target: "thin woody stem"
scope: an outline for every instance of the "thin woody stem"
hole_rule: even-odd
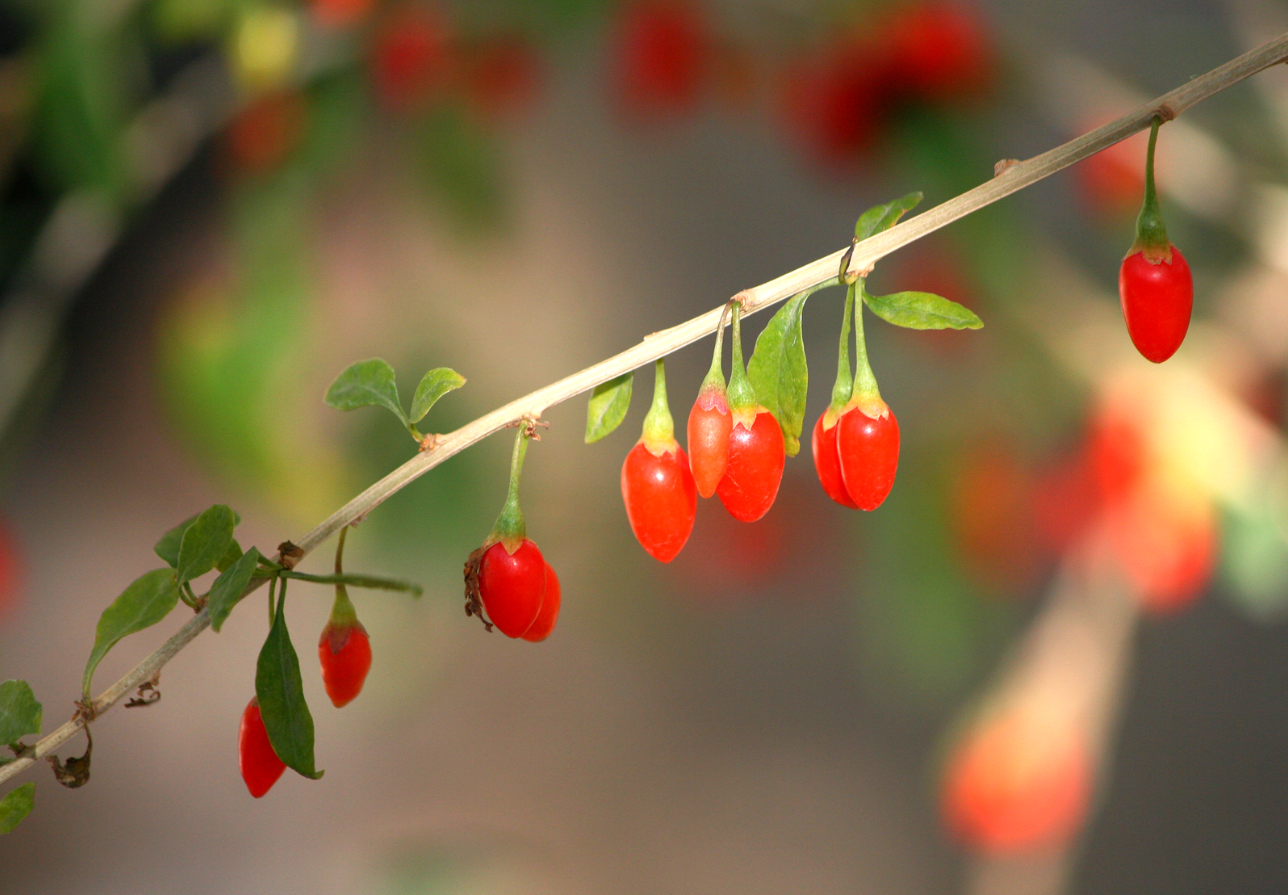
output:
[[[1086,134],[1026,161],[1001,164],[993,179],[853,246],[849,270],[865,271],[881,258],[969,214],[1052,175],[1150,126],[1155,115],[1169,121],[1199,102],[1267,68],[1288,60],[1288,37],[1288,32]],[[545,410],[618,376],[661,358],[714,332],[721,324],[725,303],[718,307],[669,329],[648,336],[636,346],[509,403],[444,436],[358,495],[296,542],[305,555],[437,465],[488,436],[527,417],[536,420]],[[73,737],[86,724],[147,681],[211,623],[205,607],[164,644],[90,703],[88,708],[37,742],[31,751],[0,768],[0,785]],[[838,266],[849,246],[738,295],[743,316],[755,313],[837,276]],[[266,579],[253,579],[246,593],[260,587]]]

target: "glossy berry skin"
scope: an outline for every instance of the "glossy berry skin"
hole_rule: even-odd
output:
[[[660,562],[670,562],[682,549],[693,529],[697,500],[697,489],[686,452],[672,439],[671,447],[654,454],[642,439],[629,452],[622,467],[621,486],[624,504],[633,533],[647,552]]]
[[[337,708],[348,704],[360,693],[372,662],[372,654],[368,635],[361,623],[355,622],[351,625],[342,627],[329,622],[322,632],[318,647],[322,677],[327,694]]]
[[[512,638],[520,638],[532,627],[542,607],[546,589],[546,564],[540,551],[532,541],[524,538],[513,554],[509,554],[500,540],[487,548],[480,561],[479,574],[479,595],[489,619],[504,634]]]
[[[1180,346],[1186,334],[1190,320],[1193,300],[1192,276],[1185,258],[1177,248],[1171,246],[1171,260],[1152,264],[1141,251],[1132,252],[1122,262],[1119,275],[1119,289],[1122,308],[1128,331],[1133,343],[1145,358],[1158,364],[1171,357]]]
[[[766,514],[776,498],[785,464],[785,452],[781,429],[772,415],[767,410],[755,414],[753,425],[749,429],[743,420],[736,421],[730,434],[728,463],[726,471],[717,488],[717,493],[724,506],[735,518],[745,522],[756,521]]]
[[[721,392],[704,390],[699,395],[690,414],[687,425],[687,442],[689,446],[689,464],[698,494],[705,498],[711,497],[715,492],[727,468],[729,454],[729,441],[733,423],[725,395]]]
[[[546,564],[546,589],[542,606],[536,618],[530,628],[523,635],[523,639],[532,642],[540,642],[545,640],[553,630],[556,623],[561,603],[561,589],[559,580],[553,568]]]
[[[266,732],[257,698],[252,698],[243,713],[239,735],[239,762],[241,773],[251,795],[255,798],[259,798],[269,791],[282,775],[286,766],[273,749]]]
[[[839,430],[839,419],[830,427],[825,427],[826,413],[818,419],[813,431],[812,440],[812,451],[817,474],[824,490],[833,501],[852,509],[859,509],[858,505],[850,496],[843,481],[837,444],[837,437]]]
[[[870,406],[877,417],[869,416],[861,406],[853,406],[843,414],[837,424],[837,447],[843,482],[852,500],[863,510],[872,511],[881,505],[892,488],[897,470],[899,449],[899,427],[893,413],[882,402],[883,413]]]

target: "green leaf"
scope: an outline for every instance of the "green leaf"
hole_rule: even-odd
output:
[[[805,301],[810,293],[806,292],[789,299],[774,316],[758,338],[747,371],[759,401],[773,414],[783,433],[786,456],[793,456],[799,453],[808,382],[808,370],[802,336],[802,313]]]
[[[273,749],[285,764],[306,777],[317,779],[324,773],[314,769],[314,723],[304,697],[298,657],[291,642],[284,615],[284,592],[279,599],[273,624],[258,657],[255,686],[265,727]]]
[[[97,666],[109,650],[124,637],[145,629],[161,621],[178,604],[179,590],[173,570],[166,568],[151,571],[136,579],[102,614],[97,626],[96,639],[83,676],[83,692],[88,695],[93,674]]]
[[[30,812],[34,806],[35,783],[26,783],[9,792],[0,802],[0,834],[10,833]]]
[[[869,209],[862,214],[856,223],[855,236],[857,240],[862,241],[893,226],[908,211],[915,207],[924,198],[920,191],[910,193],[898,199]]]
[[[176,567],[178,583],[182,585],[212,570],[223,557],[231,545],[235,523],[235,514],[227,505],[214,505],[200,515],[185,531],[181,543]]]
[[[183,537],[188,528],[195,522],[199,514],[195,514],[170,530],[158,541],[154,547],[156,554],[172,568],[177,567],[179,552]],[[235,524],[240,524],[240,517],[235,511],[233,515]]]
[[[449,368],[436,368],[427,372],[417,387],[413,398],[409,420],[413,424],[419,422],[440,398],[449,392],[463,386],[466,381],[464,377]]]
[[[42,719],[42,706],[35,698],[32,690],[27,682],[15,679],[0,683],[0,744],[16,744],[23,735],[40,735]]]
[[[897,326],[920,330],[955,329],[979,329],[984,325],[979,317],[964,306],[935,294],[909,291],[885,296],[874,296],[863,293],[863,299],[877,316]]]
[[[234,564],[244,554],[240,545],[235,539],[231,539],[228,547],[224,554],[216,564],[216,569],[222,573]]]
[[[588,416],[585,443],[593,443],[608,435],[619,426],[625,417],[630,405],[633,381],[633,370],[595,387],[588,404]]]
[[[212,628],[218,633],[224,621],[241,598],[252,577],[260,558],[257,548],[252,547],[243,554],[216,579],[210,590],[207,603]]]
[[[327,404],[344,412],[365,406],[382,406],[394,413],[405,426],[411,424],[400,403],[393,369],[384,359],[374,358],[355,363],[339,374],[328,389],[324,398]]]

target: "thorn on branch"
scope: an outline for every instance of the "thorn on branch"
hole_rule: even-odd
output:
[[[89,781],[92,750],[93,746],[90,729],[87,725],[84,729],[87,740],[86,752],[81,756],[68,758],[65,764],[55,755],[46,756],[56,779],[60,784],[68,788],[78,788]]]
[[[479,547],[470,554],[464,567],[465,595],[465,613],[467,617],[477,616],[484,626],[486,631],[490,633],[493,629],[492,623],[486,619],[479,589],[479,576],[481,559],[485,551],[486,547]]]
[[[298,563],[304,556],[304,551],[300,547],[289,541],[284,541],[278,546],[279,563],[288,570],[293,570]]]

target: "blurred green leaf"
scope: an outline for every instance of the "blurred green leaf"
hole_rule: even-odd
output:
[[[182,585],[212,570],[229,549],[232,542],[235,523],[235,513],[227,505],[214,505],[202,513],[186,530],[181,541],[176,568],[178,585]]]
[[[598,441],[616,429],[624,419],[629,409],[632,394],[633,380],[633,370],[594,387],[588,406],[588,416],[585,443],[589,444]]]
[[[0,834],[5,834],[10,832],[30,813],[34,806],[35,783],[26,783],[9,792],[0,802]]]
[[[466,381],[464,377],[449,368],[436,368],[427,372],[418,385],[413,398],[409,419],[411,423],[417,423],[422,419],[439,399],[449,392],[463,386]]]
[[[265,727],[273,749],[286,765],[306,777],[317,780],[324,773],[314,768],[314,723],[303,693],[302,680],[298,658],[291,641],[284,614],[285,583],[284,581],[272,626],[258,657],[255,686]]]
[[[218,633],[224,621],[241,598],[252,577],[260,558],[260,552],[253,545],[216,579],[210,590],[207,603],[212,628]]]
[[[42,716],[42,706],[35,698],[32,689],[26,681],[14,679],[0,683],[0,744],[15,744],[25,735],[39,735],[41,730]]]
[[[483,128],[461,109],[445,105],[426,120],[420,143],[420,166],[426,185],[433,197],[442,207],[449,222],[455,225],[467,236],[497,230],[505,221],[508,208],[502,160],[496,137]]]
[[[893,201],[870,208],[861,215],[856,223],[855,236],[860,242],[895,225],[902,215],[913,208],[923,199],[922,192],[913,192]]]
[[[366,406],[382,406],[394,413],[406,427],[410,422],[400,403],[393,369],[384,359],[375,358],[355,363],[339,374],[328,389],[324,398],[327,404],[344,412]]]
[[[102,614],[97,626],[96,639],[84,672],[82,684],[83,693],[88,697],[94,671],[107,652],[121,639],[158,623],[174,608],[179,599],[179,590],[173,569],[165,568],[151,571],[136,579]]]
[[[808,383],[808,371],[802,333],[802,314],[805,301],[812,292],[804,292],[788,300],[774,316],[758,338],[747,371],[759,401],[773,414],[783,433],[786,456],[794,456],[799,452]]]
[[[908,291],[885,296],[872,296],[863,291],[863,299],[876,315],[896,326],[919,330],[964,329],[979,329],[984,325],[979,317],[967,308],[953,301],[931,293]]]

